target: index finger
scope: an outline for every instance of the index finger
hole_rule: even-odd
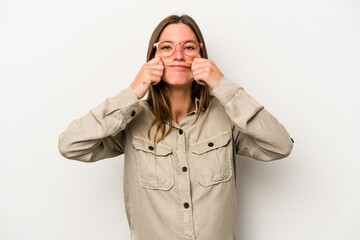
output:
[[[153,64],[163,64],[161,59],[159,59],[161,58],[157,56],[155,57],[148,62],[148,63]]]
[[[156,64],[163,65],[164,65],[164,64],[161,58],[159,57],[157,57],[158,59],[156,63]]]
[[[195,64],[207,61],[207,59],[203,58],[199,57],[201,58],[194,58],[192,64]]]

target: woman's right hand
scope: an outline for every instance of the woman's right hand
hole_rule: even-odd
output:
[[[159,83],[163,74],[164,66],[162,61],[159,57],[155,57],[143,65],[136,77],[134,81],[132,82],[131,86],[135,93],[138,98],[138,99],[142,99],[145,95],[151,85],[155,85]]]

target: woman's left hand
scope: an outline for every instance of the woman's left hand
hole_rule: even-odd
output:
[[[198,84],[206,86],[207,84],[212,90],[214,87],[224,76],[212,60],[203,58],[194,58],[191,66],[192,72],[194,79]]]

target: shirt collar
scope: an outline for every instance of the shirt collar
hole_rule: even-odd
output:
[[[195,104],[196,108],[195,113],[197,112],[199,107],[200,101],[196,96],[194,99],[195,100]]]
[[[195,111],[189,112],[188,115],[187,113],[185,117],[189,115],[195,115],[198,110],[200,102],[199,98],[195,97],[194,96],[194,100],[196,108]],[[171,120],[173,124],[173,127],[178,128],[180,128],[180,126],[178,126],[178,125],[175,121]],[[168,120],[166,120],[166,124],[169,124]],[[185,121],[183,124],[182,122],[182,126],[184,124],[186,125]],[[190,120],[186,121],[187,122]]]

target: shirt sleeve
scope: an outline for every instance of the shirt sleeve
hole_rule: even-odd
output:
[[[212,90],[211,92],[220,102],[224,107],[226,112],[233,124],[233,134],[236,147],[236,153],[242,155],[248,156],[258,160],[267,161],[279,159],[286,157],[291,153],[293,146],[292,139],[283,125],[279,123],[277,119],[273,116],[260,104],[253,98],[245,92],[243,88],[236,83],[224,77],[223,77]]]
[[[93,162],[101,159],[113,157],[124,153],[124,145],[125,129],[128,124],[139,112],[141,108],[140,103],[132,88],[129,86],[113,97],[107,99],[82,117],[71,122],[65,131],[60,134],[58,142],[58,147],[60,152],[65,158],[88,162]]]

